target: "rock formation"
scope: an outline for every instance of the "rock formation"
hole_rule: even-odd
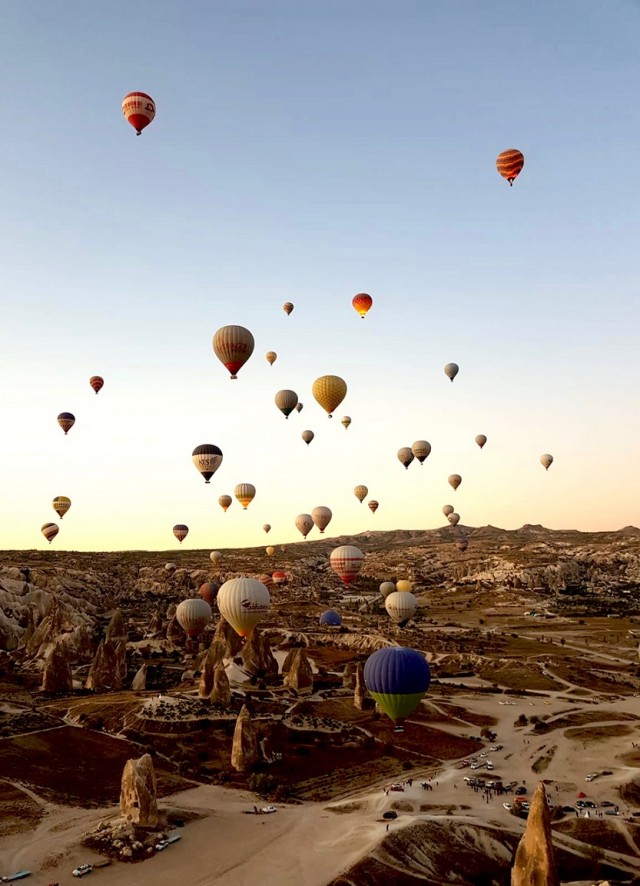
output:
[[[198,693],[201,698],[210,698],[214,685],[214,674],[218,664],[224,659],[224,645],[218,641],[214,640],[210,645],[201,666],[201,675],[198,689]]]
[[[122,688],[122,682],[119,675],[119,669],[116,648],[113,643],[105,640],[100,643],[90,668],[85,685],[87,689],[91,689],[95,691],[118,690]]]
[[[285,684],[297,691],[307,691],[313,689],[313,673],[310,662],[304,649],[300,648],[292,649],[287,658],[291,660],[285,678]]]
[[[115,649],[115,668],[116,676],[121,686],[125,684],[127,677],[126,641],[122,639],[117,642]]]
[[[248,708],[244,704],[237,719],[234,732],[231,759],[231,766],[239,772],[249,771],[259,758],[257,738]]]
[[[549,811],[543,783],[539,783],[533,795],[528,816],[526,829],[516,850],[511,879],[512,886],[560,886],[555,862]]]
[[[224,658],[235,658],[243,647],[243,640],[235,631],[227,621],[221,616],[214,633],[213,642],[219,642],[224,646]]]
[[[148,667],[147,663],[144,663],[135,674],[130,688],[134,691],[146,691],[146,683]]]
[[[358,710],[365,710],[365,700],[367,696],[367,692],[364,680],[364,666],[362,662],[358,662],[356,667],[355,676],[354,699],[354,707]]]
[[[106,635],[106,639],[112,642],[116,643],[121,640],[127,641],[128,635],[128,630],[124,620],[123,614],[120,609],[116,609],[107,628]]]
[[[72,674],[67,652],[61,643],[56,643],[51,650],[45,661],[42,684],[41,687],[42,691],[49,693],[68,692],[73,690]]]
[[[129,759],[124,767],[121,784],[120,807],[122,815],[128,822],[143,827],[156,827],[158,823],[158,814],[156,794],[156,777],[152,758],[148,753],[137,759]]]
[[[279,669],[277,661],[273,654],[268,640],[265,635],[256,628],[246,640],[241,652],[245,670],[252,676],[271,678],[276,677]]]
[[[210,695],[211,702],[223,706],[229,706],[231,699],[231,693],[229,681],[225,671],[224,663],[220,660],[214,671],[214,675],[213,688]]]
[[[162,636],[164,624],[162,616],[158,610],[156,610],[151,619],[146,633],[152,637],[157,637]]]
[[[186,642],[186,635],[174,614],[167,627],[166,632],[166,638],[176,645],[184,645]]]

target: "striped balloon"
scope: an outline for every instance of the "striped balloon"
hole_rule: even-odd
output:
[[[293,303],[289,302],[285,302],[283,306],[283,310],[287,315],[288,316],[293,312],[294,308],[294,307]]]
[[[372,513],[375,513],[379,506],[379,502],[376,500],[371,500],[368,502],[368,506]]]
[[[232,497],[228,495],[221,495],[218,500],[219,504],[222,508],[225,513],[232,504]]]
[[[176,612],[176,618],[183,629],[189,638],[196,638],[202,633],[211,620],[212,614],[211,607],[205,599],[199,598],[190,598],[182,601],[177,607]]]
[[[365,293],[359,293],[354,296],[352,300],[352,305],[359,314],[363,320],[373,303],[373,300],[371,296]]]
[[[50,544],[59,531],[59,528],[57,524],[51,523],[46,523],[41,527],[41,531]]]
[[[277,570],[272,573],[272,580],[276,586],[284,585],[287,581],[287,573],[282,570]]]
[[[140,135],[143,129],[153,121],[156,113],[155,101],[147,94],[143,92],[131,92],[123,98],[122,107],[123,113],[127,121],[133,126],[136,131],[136,135]]]
[[[204,582],[199,589],[199,596],[211,606],[215,603],[219,587],[219,586],[210,582]]]
[[[205,483],[209,484],[211,478],[215,473],[221,464],[223,459],[223,453],[216,445],[210,444],[201,444],[194,449],[192,453],[192,461],[196,468],[205,479]]]
[[[68,432],[75,423],[75,416],[68,412],[63,412],[58,415],[57,420],[58,423],[63,430],[66,436]]]
[[[236,485],[234,494],[236,498],[242,505],[244,510],[246,510],[248,506],[255,496],[256,492],[256,488],[252,484],[246,483]]]
[[[330,555],[330,566],[346,585],[350,584],[359,574],[364,558],[363,552],[355,546],[347,545],[343,545],[333,550]]]
[[[237,379],[237,373],[252,355],[255,343],[252,333],[242,326],[230,325],[218,329],[214,335],[212,344],[215,355],[231,373],[231,379]]]
[[[327,375],[318,378],[313,382],[312,392],[315,399],[325,410],[331,419],[334,410],[342,403],[347,392],[347,387],[346,383],[342,378],[332,375]]]
[[[264,584],[256,579],[244,577],[227,580],[219,589],[217,599],[218,607],[221,614],[240,636],[247,637],[267,612],[270,604],[270,594]]]
[[[419,440],[414,442],[411,448],[411,452],[422,465],[429,455],[431,451],[431,446],[429,442],[425,440]]]
[[[180,544],[188,534],[189,530],[188,526],[181,524],[176,524],[173,528],[173,534],[179,540]]]
[[[396,723],[410,715],[419,704],[429,687],[431,676],[429,667],[424,656],[416,650],[403,647],[386,647],[375,652],[367,659],[364,669],[364,679],[367,689],[383,711]]]
[[[408,621],[415,613],[417,609],[417,599],[410,591],[402,592],[396,590],[388,595],[385,600],[385,608],[392,621],[398,624]]]
[[[91,387],[97,395],[101,389],[104,385],[104,379],[99,376],[92,376],[89,381]]]
[[[410,447],[401,447],[397,453],[397,457],[406,470],[412,462],[414,460],[415,456]]]
[[[68,497],[64,496],[58,496],[53,499],[52,504],[53,508],[61,519],[63,518],[65,513],[70,509],[71,505],[71,501]]]
[[[511,186],[523,168],[524,164],[524,156],[518,149],[509,149],[500,153],[497,158],[496,163],[497,170],[501,176],[507,180]]]

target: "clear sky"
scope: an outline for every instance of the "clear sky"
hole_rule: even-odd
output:
[[[4,0],[0,6],[1,144],[0,204],[1,396],[0,548],[48,547],[39,527],[57,519],[50,500],[67,494],[74,502],[52,547],[65,550],[179,549],[171,527],[185,522],[192,530],[182,547],[218,548],[296,541],[295,515],[325,504],[335,513],[327,534],[443,525],[442,505],[452,503],[466,525],[542,523],[552,528],[613,529],[639,522],[640,118],[640,3],[623,0],[239,0],[220,2]],[[233,383],[212,352],[212,333],[225,324],[245,325],[257,339],[254,355]],[[157,118],[139,139],[120,113],[121,98],[132,89],[148,92],[157,104]],[[311,382],[326,372],[343,376],[350,390],[333,421],[312,400]],[[221,446],[224,462],[208,487],[191,464],[192,448],[207,441]],[[512,189],[495,171],[495,155],[510,146],[524,151],[526,166]],[[245,513],[236,501],[225,515],[216,500],[242,482],[254,483],[258,495]],[[402,469],[395,452],[423,437],[434,447],[426,463]],[[295,389],[305,409],[285,420],[273,403],[280,388]],[[362,290],[374,296],[374,306],[363,322],[351,307],[351,297]],[[381,505],[375,516],[352,493],[363,482]],[[66,438],[55,421],[60,411],[72,411],[78,420]],[[104,375],[106,385],[97,397],[88,385],[91,374]],[[442,371],[450,360],[462,367],[453,385]],[[455,494],[446,482],[453,471],[464,478]],[[545,451],[556,459],[547,473],[538,461]],[[317,435],[308,448],[299,436],[306,428]],[[473,441],[479,432],[489,437],[482,452]],[[263,357],[269,349],[279,354],[272,368]],[[289,318],[280,307],[288,299],[296,305]],[[338,421],[345,413],[354,420],[346,432]]]

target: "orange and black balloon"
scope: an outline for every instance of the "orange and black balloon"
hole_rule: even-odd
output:
[[[525,160],[524,156],[518,149],[509,149],[500,153],[496,161],[497,169],[500,175],[508,181],[511,186],[523,168]]]

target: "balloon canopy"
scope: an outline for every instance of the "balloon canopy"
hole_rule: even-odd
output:
[[[421,701],[429,687],[431,676],[429,667],[424,656],[416,650],[404,647],[386,647],[375,652],[367,659],[364,669],[364,679],[367,689],[383,711],[396,723],[409,716]]]

